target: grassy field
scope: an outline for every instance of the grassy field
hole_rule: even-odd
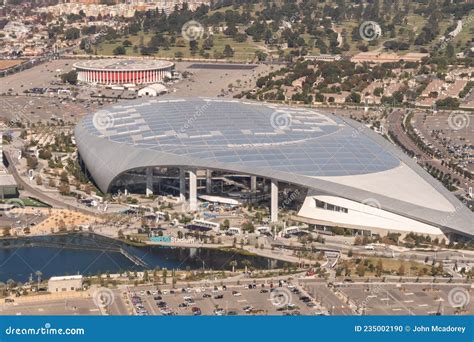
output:
[[[230,60],[248,61],[252,60],[259,49],[258,45],[249,38],[246,42],[240,43],[236,42],[232,39],[222,34],[214,34],[214,45],[212,49],[206,51],[210,54],[210,58],[214,57],[214,51],[223,52],[225,45],[228,44],[234,49],[234,55]],[[140,46],[142,43],[146,46],[153,35],[149,33],[142,33],[138,35],[132,35],[121,38],[114,42],[107,42],[99,45],[97,49],[97,54],[102,55],[113,55],[113,52],[116,47],[122,45],[123,41],[128,40],[132,42],[132,46],[126,48],[126,56],[141,56],[139,47],[135,52],[133,46]],[[161,48],[154,56],[156,57],[173,58],[176,56],[176,52],[180,51],[185,59],[190,57],[199,58],[204,58],[197,53],[193,56],[190,51],[189,44],[186,40],[186,47],[171,47],[168,49]],[[199,46],[202,46],[203,38],[198,41]]]
[[[409,49],[396,52],[402,54],[410,52],[417,52],[422,46],[413,45],[413,40],[419,35],[426,22],[427,18],[411,12],[407,17],[407,24],[398,25],[395,27],[396,35],[395,39],[390,37],[390,32],[382,32],[382,35],[377,39],[376,44],[372,45],[375,42],[359,41],[353,41],[351,37],[353,29],[358,29],[362,22],[352,20],[348,20],[340,24],[334,25],[335,29],[340,32],[344,29],[350,48],[347,54],[352,55],[360,52],[356,45],[363,44],[368,46],[369,51],[379,50],[387,40],[394,40],[405,42],[412,41]],[[238,43],[221,33],[218,33],[214,35],[214,47],[210,50],[205,51],[210,54],[210,58],[214,58],[214,51],[222,53],[226,44],[229,44],[234,50],[234,56],[227,59],[237,61],[250,61],[254,59],[256,51],[261,50],[266,52],[273,51],[273,55],[276,56],[276,46],[266,46],[263,42],[254,42],[250,36],[245,43]],[[97,48],[97,54],[102,55],[113,55],[114,49],[122,44],[124,40],[130,40],[132,43],[132,47],[126,47],[126,56],[141,56],[139,46],[148,44],[153,34],[143,32],[137,35],[126,36],[121,38],[114,42],[107,42],[100,44]],[[178,52],[185,58],[203,58],[197,53],[192,56],[189,47],[189,42],[185,41],[186,46],[182,47],[173,46],[167,49],[162,48],[154,55],[155,57],[174,58]],[[467,14],[464,18],[465,25],[459,35],[452,40],[457,52],[459,52],[472,37],[474,29],[474,20],[467,21]],[[314,47],[315,38],[307,33],[302,35],[306,42],[309,54],[320,54],[319,48]],[[453,24],[452,20],[444,20],[439,22],[440,34],[444,34],[447,28]],[[429,50],[435,48],[435,45],[439,43],[439,36],[429,44],[423,47]],[[263,5],[253,5],[253,12],[263,9]],[[213,12],[225,12],[233,7],[223,7]],[[198,40],[199,46],[202,46],[203,39]],[[245,27],[239,27],[240,32],[244,31]],[[329,41],[325,41],[326,45],[329,46]],[[286,49],[286,53],[292,50]],[[401,29],[404,33],[399,33]]]
[[[376,266],[380,259],[382,261],[383,269],[383,275],[392,274],[397,274],[402,264],[404,268],[404,276],[415,276],[424,269],[430,270],[431,266],[415,261],[407,260],[403,260],[383,258],[363,258],[361,262],[363,264],[365,259],[369,262],[367,263]],[[356,275],[357,263],[356,265],[355,260],[346,261],[348,265],[352,272],[351,273],[352,275]],[[365,276],[376,276],[376,271],[370,271],[368,266],[366,267]]]

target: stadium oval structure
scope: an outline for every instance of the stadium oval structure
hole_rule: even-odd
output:
[[[154,167],[224,171],[271,179],[273,183],[293,184],[307,190],[297,216],[300,220],[318,228],[339,227],[380,234],[391,232],[403,234],[410,232],[439,237],[461,236],[471,238],[474,234],[474,214],[446,189],[406,155],[380,135],[358,122],[332,114],[324,114],[312,109],[233,99],[164,97],[159,100],[137,100],[120,103],[99,111],[82,119],[74,130],[80,159],[98,187],[105,193],[110,192],[117,180],[126,172]]]
[[[166,77],[170,77],[174,69],[174,63],[168,61],[147,59],[140,60],[136,59],[102,59],[98,60],[93,60],[81,61],[74,64],[74,67],[78,74],[78,80],[82,82],[109,85],[140,84],[153,84],[161,81]]]

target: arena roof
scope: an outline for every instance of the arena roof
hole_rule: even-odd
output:
[[[160,60],[156,60],[148,59],[150,60],[120,59],[99,59],[93,60],[82,61],[74,64],[74,67],[77,68],[91,70],[98,70],[121,71],[133,71],[152,70],[168,68],[173,66],[174,64],[171,62]]]
[[[329,194],[361,202],[369,198],[377,200],[383,209],[429,223],[470,234],[474,233],[471,224],[474,215],[465,206],[414,162],[382,137],[364,126],[349,119],[330,114],[323,114],[313,109],[289,107],[256,102],[227,99],[207,99],[199,98],[179,99],[165,96],[162,100],[138,100],[117,104],[85,118],[76,126],[75,135],[80,154],[99,187],[106,193],[120,173],[136,168],[150,166],[208,168],[257,175],[303,186]]]
[[[83,121],[85,128],[91,133],[115,142],[124,143],[157,151],[164,152],[206,160],[210,165],[216,162],[245,164],[251,167],[271,167],[278,170],[309,176],[357,175],[382,171],[396,167],[400,162],[353,128],[344,124],[342,120],[332,115],[323,115],[307,109],[281,107],[252,102],[226,101],[222,100],[181,99],[138,102],[114,106],[99,112]],[[104,119],[110,122],[102,127],[97,123]]]

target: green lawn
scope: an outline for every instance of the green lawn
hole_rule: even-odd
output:
[[[363,44],[368,45],[369,51],[373,51],[382,47],[384,42],[394,39],[400,41],[409,41],[410,37],[415,38],[421,31],[426,22],[426,18],[411,12],[407,17],[407,25],[396,25],[396,38],[390,38],[390,32],[382,32],[382,35],[378,38],[376,46],[369,45],[369,42],[359,41],[352,41],[351,36],[352,30],[359,27],[361,22],[353,20],[348,20],[341,24],[336,25],[337,30],[341,32],[345,29],[350,47],[348,54],[352,55],[360,52],[356,45]],[[238,43],[221,33],[214,34],[214,47],[206,52],[210,54],[210,58],[214,58],[214,51],[222,52],[227,43],[234,49],[234,56],[229,60],[240,61],[249,61],[253,59],[257,50],[274,50],[273,46],[264,46],[264,42],[254,42],[250,36],[245,43]],[[132,35],[123,37],[114,42],[107,42],[100,44],[97,48],[97,54],[102,55],[113,55],[113,51],[116,47],[122,45],[123,40],[130,40],[133,46],[147,45],[153,34],[143,32],[137,35]],[[189,47],[189,43],[185,41],[186,47],[171,47],[166,50],[162,48],[154,55],[155,57],[174,58],[177,51],[182,53],[183,58],[203,58],[199,54],[191,55]],[[459,51],[472,37],[472,32],[474,29],[474,20],[466,24],[458,36],[452,41]],[[308,45],[309,54],[316,54],[320,53],[319,49],[314,47],[315,38],[308,34],[304,34],[303,37]],[[440,33],[444,35],[445,29],[453,23],[449,20],[444,20],[439,23],[440,29]],[[140,50],[134,51],[133,47],[128,47],[126,50],[126,56],[140,56]],[[408,51],[400,51],[397,53],[405,53],[419,51],[420,46],[417,46],[412,43]],[[425,48],[429,49],[439,42],[438,37]],[[218,9],[217,11],[227,11],[229,7]],[[259,9],[261,5],[254,5],[254,11]],[[400,29],[404,29],[403,35],[399,33]],[[201,47],[203,40],[201,39],[198,42]],[[241,33],[244,28],[238,28]],[[464,18],[466,23],[467,14]],[[325,44],[329,45],[328,40]],[[287,52],[291,50],[287,48]]]
[[[229,44],[234,50],[234,57],[230,58],[230,60],[249,61],[253,58],[258,48],[257,44],[253,42],[250,37],[246,42],[240,43],[236,42],[232,39],[222,34],[214,34],[214,45],[212,49],[206,51],[210,54],[210,58],[213,58],[214,51],[222,52],[226,44]],[[113,55],[113,52],[116,47],[122,45],[123,40],[128,40],[132,42],[132,47],[126,47],[126,56],[141,56],[140,51],[134,51],[133,46],[139,46],[142,41],[144,45],[147,45],[153,35],[149,33],[142,33],[138,35],[132,35],[121,38],[112,43],[108,42],[100,44],[97,49],[97,54],[102,55]],[[176,52],[180,51],[183,55],[184,58],[203,58],[198,53],[192,57],[189,47],[189,43],[186,41],[186,47],[171,47],[167,50],[162,48],[154,55],[155,57],[174,58]],[[202,46],[203,39],[198,40],[199,46]]]

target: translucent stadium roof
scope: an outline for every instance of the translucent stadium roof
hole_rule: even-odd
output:
[[[82,121],[82,124],[89,134],[115,142],[156,151],[194,158],[205,161],[212,167],[212,163],[245,165],[254,168],[264,168],[306,176],[337,176],[367,174],[393,169],[399,165],[399,160],[354,127],[350,126],[337,116],[322,114],[312,109],[277,106],[261,103],[219,99],[191,98],[193,99],[142,100],[122,103],[100,111]]]
[[[347,118],[323,114],[314,109],[288,107],[241,100],[196,98],[180,99],[165,96],[157,100],[144,99],[119,103],[84,118],[74,129],[79,155],[96,184],[104,192],[108,192],[123,173],[131,170],[152,167],[170,167],[188,169],[214,169],[274,179],[278,182],[297,184],[312,191],[364,203],[368,199],[377,201],[382,209],[423,222],[472,236],[474,232],[472,225],[474,214],[440,183],[432,177],[413,160],[381,136],[363,125]]]

